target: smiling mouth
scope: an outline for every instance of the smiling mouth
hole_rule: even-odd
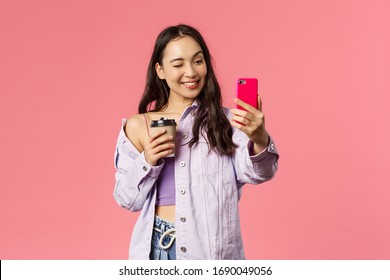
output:
[[[198,85],[199,81],[194,81],[192,82],[183,82],[182,85],[183,83],[185,87],[190,88],[194,88]]]

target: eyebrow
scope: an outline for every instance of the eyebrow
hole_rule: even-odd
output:
[[[181,61],[185,59],[181,58],[176,58],[172,60],[171,59],[170,63],[177,61]],[[204,53],[200,50],[194,54],[193,57],[193,58],[200,54],[202,54]]]

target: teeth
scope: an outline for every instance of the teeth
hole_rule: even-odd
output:
[[[183,83],[187,86],[193,86],[197,84],[197,82],[192,82],[188,83]]]

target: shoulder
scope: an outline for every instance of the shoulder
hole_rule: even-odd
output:
[[[144,135],[145,134],[146,126],[144,118],[145,117],[141,114],[137,114],[127,119],[125,127],[124,126],[125,133],[127,137],[140,152],[143,150]]]
[[[143,115],[139,114],[136,114],[127,119],[125,127],[125,130],[126,134],[131,133],[132,133],[135,131],[137,131],[145,126],[145,123]]]

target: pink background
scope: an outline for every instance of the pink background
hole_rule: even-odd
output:
[[[113,152],[122,117],[128,117],[135,113],[145,80],[146,69],[155,38],[164,27],[182,22],[193,25],[202,32],[214,56],[217,74],[223,89],[226,106],[233,106],[234,84],[237,77],[258,77],[267,127],[275,140],[281,155],[278,173],[274,180],[257,187],[247,185],[240,205],[244,242],[248,259],[390,259],[390,136],[389,129],[390,107],[390,1],[307,0],[287,1],[111,1],[59,1],[43,0],[37,1],[1,0],[0,5],[0,125],[1,129],[0,162],[0,259],[126,259],[131,232],[137,216],[117,206],[112,196],[114,184]]]

